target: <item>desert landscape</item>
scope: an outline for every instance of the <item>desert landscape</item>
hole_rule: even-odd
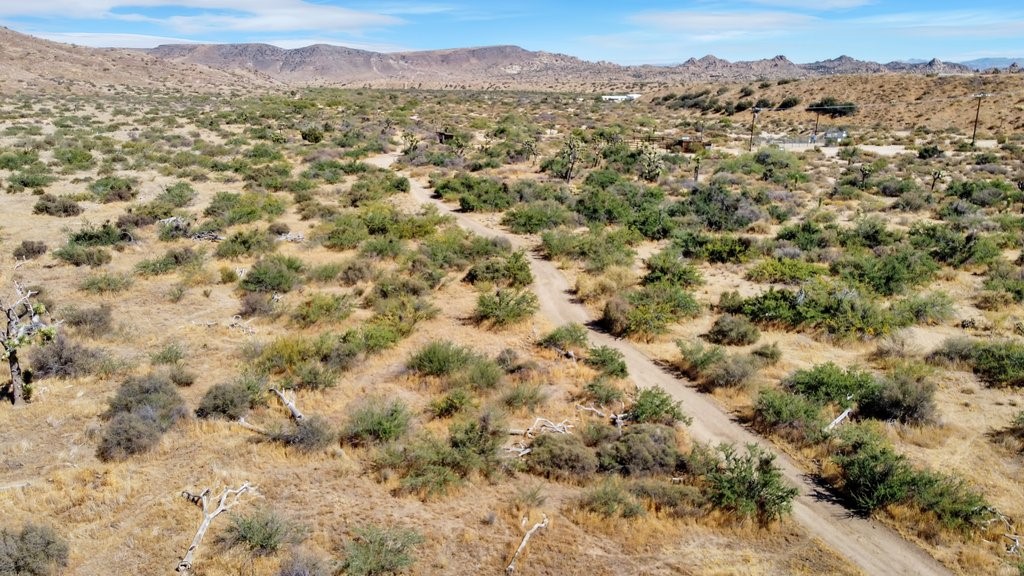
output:
[[[177,45],[147,50],[101,49],[55,43],[4,28],[0,38],[0,308],[6,314],[0,422],[0,574],[328,575],[333,574],[1022,574],[1024,566],[1016,523],[1024,514],[1024,254],[1024,76],[1015,68],[981,71],[938,61],[878,64],[845,58],[798,65],[784,58],[732,63],[706,56],[675,66],[624,66],[508,47],[386,54],[324,46],[289,51],[254,45]],[[630,102],[601,97],[631,93]]]

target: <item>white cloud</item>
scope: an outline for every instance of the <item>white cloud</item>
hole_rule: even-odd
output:
[[[108,33],[65,33],[29,32],[34,36],[58,42],[94,47],[133,48],[151,48],[163,44],[197,43],[196,41],[182,38],[149,35]]]
[[[973,10],[964,11],[910,12],[884,14],[850,20],[851,25],[876,29],[880,28],[895,29],[906,34],[929,37],[975,37],[990,38],[1001,37],[1018,38],[1024,35],[1024,12],[1005,11]]]
[[[27,0],[19,2],[0,2],[0,18],[29,17],[61,19],[70,18],[112,19],[141,21],[167,25],[180,33],[191,33],[222,30],[237,31],[272,31],[325,29],[351,31],[402,24],[402,20],[392,15],[371,11],[361,11],[302,0],[173,0],[173,6],[208,12],[160,19],[138,13],[141,9],[167,6],[171,0]]]

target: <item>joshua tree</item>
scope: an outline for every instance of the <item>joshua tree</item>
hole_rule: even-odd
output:
[[[31,343],[36,336],[49,337],[53,335],[54,327],[43,322],[40,318],[46,309],[41,303],[32,303],[32,297],[38,293],[26,289],[15,282],[15,300],[9,304],[0,298],[0,308],[6,316],[6,323],[0,331],[0,346],[2,346],[2,356],[9,364],[11,380],[6,394],[13,404],[20,405],[24,403],[26,395],[24,378],[18,356],[18,348]]]

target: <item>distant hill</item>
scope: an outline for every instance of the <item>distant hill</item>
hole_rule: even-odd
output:
[[[631,91],[700,82],[739,82],[807,79],[840,75],[891,74],[963,75],[976,73],[965,65],[939,61],[878,63],[858,60],[847,56],[799,65],[780,55],[767,59],[732,62],[709,55],[668,66],[644,65],[625,66],[607,62],[592,62],[561,54],[527,50],[513,45],[390,53],[374,52],[332,45],[318,44],[296,49],[284,49],[266,44],[195,44],[163,45],[149,50],[97,49],[47,41],[0,27],[0,90],[7,92],[57,89],[67,91],[97,91],[120,87],[155,87],[185,90],[222,90],[281,86],[396,87],[561,90],[598,91]]]
[[[112,87],[172,87],[182,90],[206,90],[269,86],[277,83],[267,76],[254,75],[250,72],[236,73],[201,66],[194,63],[176,63],[131,50],[90,48],[54,42],[19,33],[0,26],[0,92],[25,92],[58,89],[63,91],[78,92],[102,91]]]
[[[224,70],[260,72],[283,82],[296,84],[447,87],[471,86],[482,87],[501,87],[565,88],[585,84],[591,86],[621,86],[637,83],[795,79],[838,74],[877,74],[894,72],[918,74],[968,74],[974,72],[966,66],[934,60],[918,63],[892,62],[888,64],[860,61],[846,56],[808,64],[795,64],[782,55],[768,59],[732,62],[709,55],[670,66],[639,65],[625,66],[604,62],[590,62],[567,55],[528,50],[515,46],[501,46],[393,53],[380,53],[322,44],[289,50],[263,44],[186,44],[161,46],[145,51],[150,55],[180,63],[194,63]]]
[[[1015,64],[1019,67],[1024,65],[1024,56],[1017,58],[983,58],[966,61],[959,63],[975,70],[1004,69],[1012,66]]]

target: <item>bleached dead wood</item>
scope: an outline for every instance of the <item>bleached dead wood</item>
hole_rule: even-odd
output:
[[[303,420],[304,416],[298,409],[293,401],[288,399],[278,388],[271,388],[270,391],[275,394],[289,411],[291,415],[292,420],[297,423],[301,422]]]
[[[533,438],[537,433],[548,432],[566,434],[571,434],[571,430],[574,426],[565,420],[557,424],[547,419],[538,417],[530,427],[526,429],[510,429],[508,434],[515,435],[519,435]]]
[[[525,445],[517,442],[508,447],[505,448],[505,451],[510,452],[515,454],[519,457],[523,457],[532,452],[532,450]]]
[[[549,518],[545,515],[543,515],[543,520],[539,523],[535,524],[524,536],[520,544],[506,568],[506,574],[511,576],[515,571],[515,565],[518,558],[525,548],[528,542],[536,532],[547,527],[549,523]]]
[[[621,430],[625,422],[629,417],[628,413],[613,413],[609,416],[604,412],[592,406],[584,406],[577,404],[577,409],[580,411],[584,411],[591,412],[602,418],[608,418],[612,424]]]
[[[852,408],[847,408],[829,424],[824,428],[824,432],[828,432],[834,429],[837,425],[841,423],[851,415],[853,410]]]
[[[195,554],[214,518],[237,504],[242,494],[256,491],[248,482],[244,482],[238,489],[224,488],[217,500],[217,506],[211,510],[209,498],[211,491],[208,487],[200,493],[196,494],[187,491],[181,492],[184,498],[201,509],[203,514],[203,518],[189,548],[176,567],[176,571],[180,573],[191,573]]]
[[[245,420],[244,416],[243,418],[239,418],[236,422],[237,424],[246,429],[260,434],[265,436],[269,436],[271,435],[269,431],[265,429],[252,424]]]

